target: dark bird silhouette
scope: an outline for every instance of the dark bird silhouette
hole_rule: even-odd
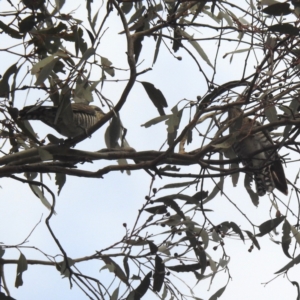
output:
[[[273,141],[268,131],[264,130],[253,133],[251,132],[254,127],[262,125],[257,121],[247,117],[243,117],[243,111],[239,108],[234,107],[229,109],[228,115],[229,115],[228,122],[232,122],[229,127],[230,129],[230,133],[236,134],[236,141],[232,146],[233,149],[237,156],[241,159],[244,166],[248,166],[253,172],[254,179],[258,196],[264,196],[268,192],[272,192],[275,188],[287,196],[288,192],[287,182],[281,160],[276,150],[268,148],[274,144]]]
[[[64,111],[58,112],[58,107],[52,106],[27,106],[19,111],[19,120],[39,120],[53,128],[62,135],[69,137],[74,137],[87,131],[91,127],[99,121],[105,115],[101,109],[97,106],[89,105],[81,103],[71,103],[72,112],[71,117],[67,116]]]

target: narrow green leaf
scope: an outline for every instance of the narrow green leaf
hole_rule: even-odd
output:
[[[3,249],[0,245],[0,258],[4,255],[5,251],[5,249]]]
[[[279,32],[281,34],[298,35],[299,33],[299,29],[291,24],[289,23],[284,23],[280,24],[276,24],[268,27],[268,31],[277,32]]]
[[[58,187],[58,195],[59,195],[66,181],[66,174],[60,173],[56,173],[55,176],[55,183]]]
[[[0,82],[0,97],[10,98],[9,97],[10,89],[9,84],[9,80],[10,76],[16,73],[17,71],[17,63],[12,65],[11,65],[5,72],[2,77],[1,81]]]
[[[286,271],[291,268],[295,265],[300,263],[300,254],[293,259],[287,264],[282,268],[273,274],[278,274]]]
[[[110,298],[110,300],[118,300],[119,291],[119,287],[117,287],[112,294]]]
[[[183,272],[187,272],[196,271],[200,269],[201,268],[201,264],[199,263],[195,263],[197,264],[193,264],[183,265],[183,264],[172,266],[167,266],[168,269],[179,273]]]
[[[53,155],[47,151],[39,147],[38,150],[39,155],[42,161],[46,161],[51,160],[53,159]]]
[[[145,294],[148,290],[150,285],[150,281],[152,274],[151,270],[145,277],[140,284],[135,290],[135,295],[134,299],[141,299]]]
[[[258,237],[261,237],[266,234],[269,233],[277,227],[285,218],[285,216],[283,216],[273,219],[271,219],[263,223],[259,226],[260,233],[255,235]]]
[[[258,206],[259,202],[259,198],[257,194],[257,193],[254,192],[251,187],[252,178],[251,175],[250,175],[246,173],[245,176],[244,181],[244,185],[251,199],[253,204],[256,206]]]
[[[128,286],[129,286],[129,284],[127,278],[125,274],[118,264],[111,259],[110,257],[106,256],[102,256],[102,259],[106,264],[110,271],[115,273],[116,276]]]
[[[65,4],[65,0],[55,0],[56,5],[55,8],[57,11],[60,11],[64,4]]]
[[[203,204],[204,204],[212,200],[218,193],[223,191],[224,181],[224,177],[221,177],[219,182],[215,185],[212,191],[208,196],[203,202]]]
[[[95,49],[93,48],[89,48],[83,53],[82,57],[79,62],[77,66],[78,68],[82,63],[87,61],[89,57],[95,54]]]
[[[129,279],[130,273],[130,271],[128,261],[128,256],[126,255],[123,260],[123,264],[124,268],[127,278],[128,279]]]
[[[36,81],[35,84],[37,86],[43,83],[49,76],[53,70],[54,67],[57,62],[58,62],[59,58],[55,58],[49,63],[43,67],[39,73]]]
[[[226,286],[224,286],[224,287],[220,289],[214,294],[208,299],[210,300],[217,300],[222,295],[226,288]]]
[[[258,250],[260,250],[260,246],[256,238],[250,231],[244,230],[247,234],[248,236],[256,247],[257,247]]]
[[[162,187],[161,189],[177,188],[182,187],[188,186],[198,183],[194,181],[187,181],[189,182],[184,182],[178,183],[168,184]]]
[[[198,42],[193,40],[193,36],[189,35],[187,32],[183,31],[185,30],[177,29],[180,30],[181,35],[187,38],[189,43],[192,45],[201,57],[212,69],[213,67],[213,66],[210,61],[208,57]]]
[[[151,126],[159,123],[169,118],[172,115],[165,115],[161,116],[154,118],[143,124],[140,126],[145,126],[143,127],[147,128]]]
[[[163,108],[168,106],[167,102],[164,96],[160,90],[156,88],[155,87],[152,83],[146,82],[141,82],[141,83],[143,86],[150,99],[155,106],[158,110],[161,116],[164,115],[165,115]]]
[[[162,37],[162,32],[161,29],[157,40],[156,45],[154,56],[154,57],[153,61],[152,66],[154,65],[157,59],[161,43]]]
[[[292,11],[290,8],[290,4],[288,3],[276,3],[271,5],[270,5],[262,10],[262,12],[263,12],[270,15],[277,16],[287,15],[291,13]]]
[[[282,244],[282,249],[284,253],[288,258],[292,259],[288,251],[291,243],[291,237],[290,235],[291,231],[291,227],[288,221],[286,219],[285,222],[283,224],[282,229],[283,233],[281,241],[282,241],[281,246]]]
[[[131,17],[127,24],[129,25],[131,23],[135,21],[142,16],[142,15],[145,10],[145,6],[143,6],[137,10]]]
[[[23,285],[23,281],[22,276],[23,272],[25,272],[27,270],[28,266],[26,258],[23,253],[20,253],[20,255],[17,266],[17,272],[16,276],[15,287],[18,288],[18,287]]]
[[[13,38],[20,39],[24,38],[23,37],[23,35],[20,35],[19,32],[13,29],[12,28],[1,21],[0,22],[0,29],[1,29],[7,34]]]
[[[153,290],[157,292],[160,292],[162,285],[164,281],[165,273],[165,266],[161,258],[157,255],[156,254],[155,261],[155,270],[153,278],[154,279],[153,284]]]
[[[107,148],[117,148],[118,146],[117,144],[120,137],[121,131],[121,123],[118,115],[114,115],[112,118],[110,123],[106,130],[105,135],[105,140]]]

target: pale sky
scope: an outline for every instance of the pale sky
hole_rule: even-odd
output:
[[[133,226],[138,211],[142,206],[149,191],[150,177],[143,171],[136,171],[129,175],[113,172],[105,175],[104,179],[92,179],[69,177],[59,197],[56,198],[56,215],[51,218],[50,225],[70,258],[78,258],[91,255],[121,240],[125,233],[122,223],[127,223],[128,229]],[[255,249],[249,254],[250,241],[243,242],[235,239],[225,239],[226,254],[230,256],[229,268],[232,279],[221,298],[223,300],[241,299],[245,300],[262,299],[296,299],[296,289],[284,278],[275,280],[264,287],[263,283],[270,281],[276,275],[272,275],[289,262],[279,245],[274,244],[267,235],[259,239],[261,250]],[[6,245],[15,245],[22,242],[42,217],[41,222],[30,237],[26,246],[30,247],[34,246],[51,255],[61,254],[45,226],[45,219],[49,212],[32,193],[27,185],[2,177],[0,195],[0,241]],[[140,76],[138,80],[151,82],[162,91],[168,103],[167,114],[181,99],[196,100],[197,95],[203,95],[206,91],[206,83],[195,64],[181,48],[175,56],[182,56],[183,60],[179,61],[170,55],[169,51],[162,45],[159,57],[152,70]],[[127,138],[130,145],[138,151],[147,150],[159,150],[166,137],[166,127],[164,122],[146,129],[140,125],[153,118],[158,116],[158,112],[149,99],[141,84],[137,81],[121,113],[122,124],[128,129]],[[52,267],[29,265],[23,276],[23,287],[14,288],[16,266],[5,266],[6,281],[12,297],[19,300],[28,299],[86,299],[83,293],[75,286],[70,291],[68,279],[63,279],[56,269]],[[225,181],[224,191],[254,223],[258,225],[275,216],[267,196],[260,198],[260,207],[254,207],[243,186],[242,177],[236,189],[232,187],[231,178],[227,177]],[[96,53],[109,59],[116,67],[127,68],[124,41],[124,36],[117,34],[123,29],[115,11],[107,24],[107,30]],[[244,229],[251,231],[251,226],[226,198],[219,194],[206,207],[215,211],[209,214],[215,224],[227,221],[233,221]],[[242,53],[235,56],[231,64],[228,56],[219,67],[215,82],[220,84],[241,78],[242,66],[246,55]],[[227,282],[227,275],[224,271],[217,274],[209,290],[210,279],[202,281],[193,289],[195,297],[207,299]],[[128,74],[119,72],[115,78],[108,77],[102,93],[116,104],[125,84],[114,80],[127,78]],[[106,270],[99,271],[104,265],[104,261],[92,261],[78,265],[83,274],[93,276],[106,283],[114,277]],[[151,68],[155,45],[152,38],[145,37],[143,44],[143,49],[139,59],[140,64],[138,71]],[[106,147],[103,137],[107,124],[90,138],[79,144],[76,148],[91,151],[95,151]],[[85,2],[77,0],[67,2],[61,13],[68,13],[75,8],[74,18],[85,20]],[[59,134],[36,121],[31,123],[41,138],[50,133]],[[222,250],[211,250],[217,244],[211,241],[206,251],[216,262],[221,258]],[[35,250],[22,248],[22,253],[29,259],[46,259]],[[215,53],[217,46],[216,42],[200,43],[206,53],[212,57]],[[29,94],[26,105],[35,103],[37,99],[45,97],[45,92],[34,91]],[[1,74],[15,62],[15,57],[4,57],[1,66]],[[96,162],[83,167],[95,170],[116,162]],[[45,173],[43,177],[47,185],[56,193],[54,174],[50,174],[51,181]],[[174,180],[156,178],[153,186],[159,189]],[[14,249],[6,249],[5,259],[17,259],[20,253]],[[225,47],[220,49],[221,57],[227,52],[235,51],[236,43],[227,43]],[[15,105],[20,108],[24,105],[26,94],[17,93]],[[288,178],[293,181],[298,170],[297,166],[289,167]],[[211,75],[211,70],[203,60],[193,51],[203,69]],[[288,273],[291,280],[297,281],[298,265]],[[180,130],[189,122],[187,110],[182,119]],[[185,275],[181,277],[190,284],[194,281],[194,275]],[[214,185],[210,180],[205,180],[205,189],[211,191]],[[199,166],[192,166],[187,169],[192,173],[199,172]],[[163,190],[158,197],[179,191]],[[154,295],[149,291],[143,299],[154,299]],[[185,150],[190,151],[198,147],[195,142]],[[194,187],[184,192],[192,196],[195,192]],[[273,239],[281,240],[281,224],[277,229],[280,234]],[[99,80],[102,74],[93,74],[92,80]],[[292,194],[292,202],[296,209],[296,199]],[[94,104],[100,106],[98,99],[94,96]],[[281,197],[284,202],[288,202],[288,197]],[[196,131],[193,139],[197,141]],[[72,45],[69,51],[75,51]],[[193,220],[202,224],[202,220]],[[251,73],[254,66],[249,66]],[[171,249],[172,255],[177,250]],[[104,15],[101,9],[99,16]],[[288,152],[283,149],[281,154]],[[2,39],[8,37],[2,34]],[[144,218],[149,216],[146,212]],[[5,53],[1,52],[2,58]]]

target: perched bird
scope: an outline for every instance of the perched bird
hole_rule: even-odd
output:
[[[89,128],[98,122],[105,115],[101,109],[96,106],[80,103],[71,104],[72,111],[71,118],[68,117],[64,111],[58,112],[58,107],[52,106],[27,106],[19,111],[19,120],[39,120],[53,128],[62,135],[69,137],[74,137],[85,132]]]
[[[247,117],[243,117],[243,111],[239,108],[234,107],[229,109],[228,114],[228,120],[232,122],[229,126],[230,133],[236,132],[236,141],[232,146],[235,153],[242,161],[243,165],[247,166],[253,170],[254,179],[258,196],[264,196],[268,192],[272,192],[275,188],[287,196],[288,190],[287,183],[283,167],[278,154],[274,148],[263,151],[274,144],[268,131],[266,130],[254,133],[251,132],[254,127],[262,125],[257,121]],[[253,153],[258,151],[261,150],[261,152],[254,154]]]

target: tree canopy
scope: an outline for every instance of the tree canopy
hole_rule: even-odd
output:
[[[226,291],[236,275],[249,281],[246,269],[251,267],[244,261],[239,261],[240,274],[231,273],[231,260],[239,260],[239,252],[260,256],[269,236],[272,250],[276,251],[276,267],[266,281],[289,282],[291,291],[300,297],[298,280],[293,272],[300,261],[299,247],[299,197],[298,178],[300,106],[299,89],[300,44],[299,31],[300,1],[279,2],[274,0],[254,1],[201,0],[197,1],[152,1],[110,0],[98,4],[90,0],[71,3],[63,1],[30,0],[8,1],[0,14],[2,73],[0,84],[1,110],[1,142],[0,173],[7,196],[1,203],[2,231],[19,240],[13,244],[0,240],[0,299],[14,299],[14,287],[24,290],[31,284],[23,278],[29,273],[44,274],[54,269],[68,287],[76,288],[81,298],[94,299],[216,299],[226,297]],[[12,203],[20,203],[25,196],[16,188],[22,185],[27,188],[25,197],[39,199],[37,212],[46,214],[21,238],[16,227],[6,226],[11,208],[17,211],[10,217],[18,222],[18,227],[27,227],[29,211],[23,220]],[[271,180],[284,185],[282,189],[258,193],[254,182],[267,169],[276,177]],[[269,143],[246,158],[238,147],[249,147],[261,137],[269,139]],[[33,237],[42,226],[52,247],[45,251]],[[288,196],[285,190],[285,178],[279,178],[273,168],[274,159],[283,168],[288,186]],[[94,243],[92,250],[83,248],[84,235],[91,235]],[[253,161],[261,158],[261,153],[268,153],[257,170]],[[99,199],[98,207],[89,207],[91,196]],[[105,226],[99,229],[96,224],[97,218],[105,220]],[[271,261],[259,261],[260,268],[265,268]],[[15,274],[6,271],[12,264],[16,269]],[[122,227],[123,235],[115,234],[116,227]],[[230,118],[230,111],[237,108],[239,113]],[[72,196],[63,196],[68,188]],[[245,131],[243,119],[249,123]],[[101,271],[95,275],[91,268]],[[76,253],[74,248],[85,249]]]

